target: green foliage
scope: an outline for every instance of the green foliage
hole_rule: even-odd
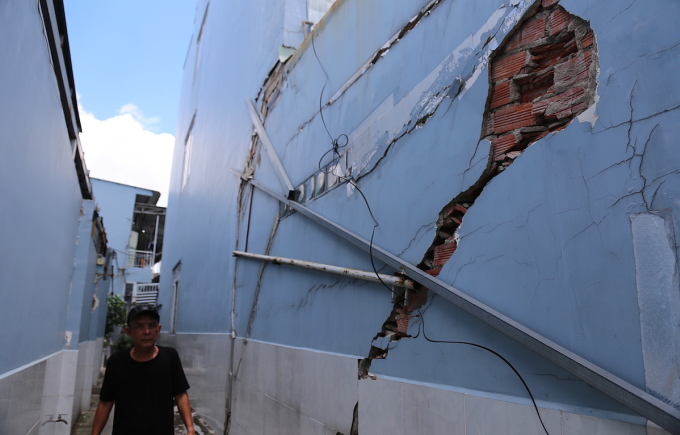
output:
[[[110,295],[108,298],[106,324],[105,331],[105,335],[108,336],[113,332],[115,326],[126,327],[126,316],[125,301],[117,295]]]
[[[112,346],[113,350],[120,350],[132,347],[133,344],[131,338],[125,334],[121,333],[118,339]]]

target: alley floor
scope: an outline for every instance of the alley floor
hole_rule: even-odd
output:
[[[80,415],[72,429],[71,435],[90,435],[91,428],[94,417],[95,410],[97,405],[101,384],[101,377],[98,384],[93,387],[90,403],[90,409]],[[194,423],[197,435],[216,435],[216,432],[207,425],[199,415],[193,413]],[[186,432],[184,425],[175,407],[175,435],[184,435]],[[101,435],[112,435],[113,413],[112,413]]]

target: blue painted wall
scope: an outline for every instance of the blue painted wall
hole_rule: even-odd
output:
[[[0,309],[0,323],[5,331],[0,338],[0,347],[5,350],[0,361],[0,374],[61,350],[65,344],[66,314],[73,271],[77,231],[82,197],[74,164],[73,153],[37,2],[13,1],[0,2],[0,114],[0,233],[2,247],[0,254],[0,291],[4,301]]]
[[[537,142],[486,187],[459,227],[460,245],[439,278],[644,390],[645,384],[630,214],[670,208],[678,229],[678,156],[672,149],[679,134],[678,33],[674,31],[680,9],[664,1],[633,2],[562,0],[563,8],[589,22],[595,32],[600,62],[595,114]],[[535,2],[495,0],[468,2],[445,0],[385,54],[319,115],[319,110],[365,63],[429,1],[339,1],[314,32],[287,64],[282,94],[264,124],[294,186],[318,171],[320,158],[331,148],[331,139],[345,133],[354,140],[347,145],[357,181],[378,223],[374,243],[415,265],[433,241],[439,211],[478,178],[486,163],[490,144],[479,139],[489,88],[484,54],[500,44]],[[172,175],[164,251],[165,272],[161,280],[161,302],[169,306],[173,276],[166,271],[182,262],[178,332],[231,332],[230,316],[233,310],[236,336],[366,358],[372,341],[392,309],[390,292],[384,287],[316,273],[232,258],[231,250],[239,249],[371,271],[370,257],[295,213],[277,223],[278,203],[259,191],[243,190],[246,199],[239,204],[239,179],[228,170],[243,171],[253,128],[243,100],[255,98],[275,62],[282,12],[260,1],[228,5],[212,1],[202,34],[200,64],[195,68],[197,42],[193,40],[188,53]],[[428,336],[434,339],[473,342],[493,348],[513,362],[540,399],[563,409],[593,409],[636,416],[630,411],[436,296],[424,308]],[[374,361],[371,370],[386,376],[526,400],[522,385],[499,359],[469,347],[428,343],[422,337],[393,343],[387,359]],[[343,185],[308,204],[313,210],[369,240],[374,224],[363,197]],[[261,150],[256,153],[254,179],[282,192],[268,157]],[[185,141],[194,115],[191,176],[182,190],[181,179]],[[463,82],[462,91],[453,97],[446,94],[451,84]],[[432,116],[416,129],[415,121],[426,113]],[[363,125],[379,126],[361,135]],[[378,262],[377,268],[393,273]]]

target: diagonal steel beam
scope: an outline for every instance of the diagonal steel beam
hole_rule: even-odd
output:
[[[253,179],[249,179],[250,183],[260,190],[361,249],[372,252],[374,257],[397,269],[405,269],[407,276],[533,351],[571,373],[641,415],[674,434],[680,434],[680,411],[633,385],[532,330],[442,281],[432,276],[374,244],[331,221],[297,202],[291,201]]]
[[[269,137],[257,112],[253,104],[250,99],[246,99],[249,114],[260,139],[265,146],[265,150],[275,170],[277,176],[282,186],[286,191],[286,195],[295,190],[279,158]]]

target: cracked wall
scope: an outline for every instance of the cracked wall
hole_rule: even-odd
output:
[[[526,148],[549,134],[562,130],[574,119],[595,103],[598,66],[594,33],[586,21],[569,13],[556,0],[543,0],[536,4],[500,46],[492,54],[489,61],[489,93],[482,128],[481,139],[491,143],[490,154],[485,171],[469,188],[459,194],[442,209],[437,220],[435,238],[418,267],[436,277],[442,268],[455,252],[459,242],[457,231],[469,209],[490,181],[513,163]],[[414,312],[422,307],[427,300],[427,288],[409,293],[402,289],[395,289],[394,304],[392,311],[373,341],[384,338],[395,341],[408,336],[409,321]],[[385,359],[389,350],[371,345],[369,356],[360,362],[359,377],[366,378],[371,359]],[[418,122],[427,123],[427,118],[421,118]]]
[[[196,387],[197,405],[214,408],[222,383],[212,373],[228,374],[220,362],[235,357],[233,433],[262,433],[284,427],[298,433],[320,433],[300,426],[319,423],[348,434],[357,400],[358,431],[381,433],[400,425],[403,433],[457,433],[447,416],[473,431],[527,433],[526,426],[501,420],[507,409],[526,407],[526,392],[499,359],[474,349],[426,342],[422,337],[389,341],[406,333],[414,309],[428,293],[391,294],[383,286],[298,270],[232,259],[229,251],[235,246],[255,252],[370,270],[370,256],[294,213],[283,219],[269,249],[270,230],[279,205],[261,192],[246,187],[238,197],[240,180],[227,170],[245,168],[261,183],[273,188],[280,186],[267,157],[261,157],[243,99],[265,101],[266,130],[295,186],[319,171],[319,160],[330,148],[329,137],[319,116],[319,104],[332,137],[348,134],[347,158],[378,222],[375,244],[414,265],[428,260],[431,274],[636,385],[644,387],[645,369],[640,343],[636,275],[651,264],[633,250],[630,215],[668,207],[677,229],[680,166],[674,138],[678,137],[680,42],[675,29],[680,13],[663,1],[561,0],[567,11],[588,21],[597,36],[598,61],[601,71],[596,112],[587,92],[567,98],[542,91],[568,72],[539,73],[554,49],[574,59],[590,42],[553,2],[515,0],[451,1],[343,0],[323,21],[314,37],[323,73],[308,41],[280,70],[271,70],[277,53],[265,44],[270,23],[279,19],[263,2],[211,4],[211,16],[234,26],[207,26],[204,72],[186,102],[198,104],[196,162],[204,165],[183,192],[171,191],[172,226],[182,234],[169,244],[168,259],[182,257],[191,291],[183,302],[181,345],[185,355],[202,355],[188,344],[198,336],[209,350],[229,341],[235,347],[208,361],[195,358],[192,375],[203,382]],[[599,422],[645,424],[640,417],[447,302],[432,294],[422,309],[431,338],[479,343],[497,350],[512,361],[551,416],[556,433],[577,433],[572,424]],[[338,187],[304,204],[367,240],[373,223],[359,192]],[[524,44],[503,52],[519,23],[539,16],[545,18],[544,40],[554,39],[549,50]],[[528,114],[521,90],[544,96],[531,125],[494,129],[501,115]],[[499,80],[490,76],[491,62],[513,57],[525,46],[524,69]],[[374,380],[357,380],[357,362],[371,353]],[[560,131],[564,113],[585,100],[590,108]],[[197,108],[186,105],[180,115],[180,132]],[[226,329],[232,287],[233,330]],[[268,364],[246,381],[246,369]],[[476,185],[483,193],[455,198]],[[342,358],[342,372],[329,365]],[[430,6],[413,27],[408,23]],[[380,272],[395,272],[375,261]],[[480,414],[462,415],[473,406]],[[269,75],[272,87],[261,86]],[[223,407],[211,414],[222,417]]]

